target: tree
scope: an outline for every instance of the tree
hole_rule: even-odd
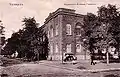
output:
[[[46,34],[43,29],[44,28],[39,27],[41,28],[38,28],[38,22],[37,24],[34,18],[26,18],[23,20],[24,24],[24,30],[23,28],[24,31],[22,39],[23,37],[26,41],[26,44],[29,49],[29,52],[33,52],[36,56],[38,60],[41,59],[46,59],[47,58],[49,49],[48,48],[48,40]]]
[[[97,16],[91,13],[87,13],[87,14],[84,19],[84,25],[85,25],[84,29],[85,27],[84,32],[85,30],[84,34],[85,33],[83,37],[85,37],[82,39],[86,39],[84,43],[84,47],[89,50],[90,50],[91,54],[92,53],[94,52],[92,51],[94,47],[94,43],[97,41],[95,39],[96,35],[95,34],[97,33],[94,33],[96,29],[97,29],[100,24],[97,19]]]
[[[49,49],[48,48],[48,39],[45,32],[44,31],[42,27],[38,28],[38,24],[39,25],[35,20],[34,18],[24,18],[22,22],[24,23],[23,25],[23,29],[21,29],[17,32],[12,34],[12,37],[10,38],[9,39],[5,49],[9,49],[12,53],[16,51],[18,52],[18,57],[22,58],[23,57],[27,57],[27,58],[32,60],[34,59],[38,60],[41,59],[45,59],[47,58]]]
[[[16,33],[13,33],[10,39],[9,37],[7,40],[7,43],[5,47],[4,48],[4,52],[5,50],[6,54],[10,54],[10,55],[14,53],[17,49],[17,46],[19,41],[18,37],[20,36]]]
[[[4,34],[5,36],[4,32],[6,32],[4,30],[5,26],[4,28],[2,21],[0,21],[0,55],[1,53],[2,47],[5,43],[5,37]]]
[[[106,52],[107,58],[107,64],[109,64],[109,62],[108,49],[110,45],[114,45],[117,44],[118,41],[116,41],[116,37],[114,37],[120,33],[119,31],[120,31],[119,25],[120,23],[117,21],[120,21],[120,15],[118,11],[118,10],[115,5],[112,5],[108,4],[108,6],[102,6],[97,9],[99,9],[98,12],[98,16],[95,16],[91,14],[92,15],[87,15],[85,19],[85,24],[87,28],[86,33],[86,37],[89,37],[89,45],[90,49],[94,48],[95,47],[99,48],[100,50],[105,49],[106,49],[107,53]]]
[[[119,24],[120,20],[120,14],[118,10],[115,5],[110,5],[109,3],[107,7],[103,6],[99,7],[98,16],[99,20],[103,23],[105,24],[104,27],[103,31],[104,29],[103,33],[104,31],[104,37],[106,38],[105,43],[106,41],[106,45],[105,45],[107,49],[107,63],[108,65],[109,61],[108,58],[109,60],[108,56],[109,58],[108,53],[108,48],[110,45],[111,41],[115,43],[116,41],[116,37],[115,39],[116,33],[116,31],[119,35],[120,27],[119,29],[120,23]]]

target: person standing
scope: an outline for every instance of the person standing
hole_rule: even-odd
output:
[[[94,54],[92,52],[91,54],[91,65],[95,65],[94,58]]]

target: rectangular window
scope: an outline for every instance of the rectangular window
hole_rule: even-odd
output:
[[[66,49],[67,52],[71,52],[71,44],[67,44]]]
[[[53,37],[53,27],[51,30],[51,37]]]
[[[52,46],[51,44],[50,49],[51,54],[53,54],[53,44]]]
[[[56,35],[58,35],[58,25],[56,25],[56,31],[55,29],[56,33],[55,31]]]
[[[59,50],[58,49],[58,42],[55,46],[55,51],[57,54]]]
[[[72,34],[71,31],[71,26],[72,25],[68,24],[66,26],[66,33],[67,35],[71,35]]]

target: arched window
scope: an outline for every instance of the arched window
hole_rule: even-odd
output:
[[[78,22],[75,27],[75,32],[77,36],[81,36],[81,35],[82,29],[83,31],[82,24],[79,22]]]
[[[68,35],[72,35],[71,26],[72,25],[68,24],[66,26],[66,34]]]
[[[81,44],[76,44],[76,52],[81,52]]]

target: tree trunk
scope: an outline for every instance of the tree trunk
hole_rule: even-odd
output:
[[[107,64],[108,66],[109,62],[109,56],[108,47],[106,50],[107,54],[106,52]]]
[[[39,62],[39,52],[37,52],[37,59]]]

